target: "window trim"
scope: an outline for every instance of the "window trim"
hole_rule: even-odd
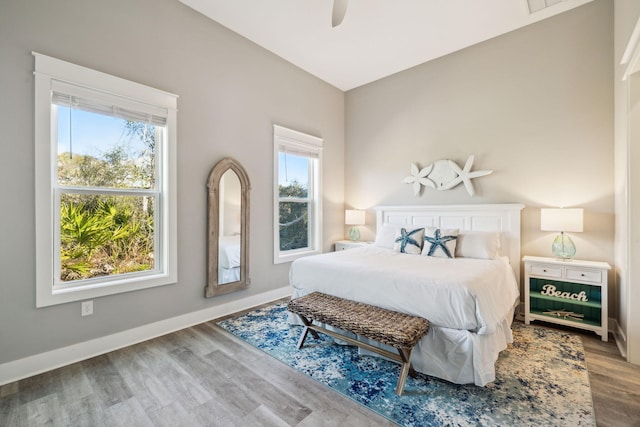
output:
[[[34,107],[35,131],[35,215],[36,307],[42,307],[176,283],[177,279],[177,214],[176,189],[177,95],[166,92],[41,54],[32,51],[35,61],[35,103]],[[96,282],[90,281],[73,286],[55,286],[55,267],[56,236],[59,225],[55,223],[55,180],[57,153],[53,146],[56,128],[51,106],[52,102],[53,80],[103,94],[107,97],[122,100],[124,106],[133,105],[142,106],[150,114],[157,114],[160,110],[166,117],[165,138],[162,157],[157,172],[159,179],[157,188],[163,219],[159,235],[163,241],[159,242],[160,253],[155,257],[163,260],[161,267],[146,273],[114,276],[113,280]]]
[[[321,253],[322,249],[322,149],[323,139],[273,124],[274,146],[274,176],[273,181],[274,185],[273,196],[274,217],[273,221],[274,239],[273,244],[274,264],[290,262],[298,258]],[[280,147],[289,147],[296,151],[310,154],[310,157],[316,157],[317,162],[311,173],[310,181],[312,181],[312,197],[310,197],[309,216],[310,229],[309,238],[309,248],[294,249],[287,251],[280,251],[279,220],[279,159]]]

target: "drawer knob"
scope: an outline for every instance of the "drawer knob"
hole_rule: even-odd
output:
[[[581,276],[583,277],[586,275],[583,273],[581,273]]]
[[[545,269],[543,269],[543,272],[547,272],[547,270]]]

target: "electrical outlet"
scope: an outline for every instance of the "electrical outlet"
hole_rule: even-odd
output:
[[[81,308],[81,312],[82,316],[92,315],[93,313],[93,301],[84,301],[86,302],[82,302]]]

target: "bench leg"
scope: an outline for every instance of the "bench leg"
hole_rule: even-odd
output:
[[[411,355],[413,348],[398,348],[398,351],[402,360],[402,366],[397,385],[396,390],[396,395],[401,396],[404,390],[405,385],[408,374],[413,371],[411,364]]]
[[[303,345],[309,332],[311,332],[312,336],[316,339],[319,339],[319,336],[316,331],[310,328],[311,323],[305,316],[299,315],[298,315],[303,323],[304,325],[304,329],[300,338],[297,345],[297,349],[300,349]]]

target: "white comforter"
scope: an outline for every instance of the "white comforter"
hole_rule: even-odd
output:
[[[219,267],[227,269],[235,268],[240,266],[240,235],[232,235],[230,236],[221,236],[219,240]]]
[[[487,260],[465,258],[447,259],[416,255],[401,254],[388,249],[371,246],[298,259],[291,265],[290,282],[294,289],[294,297],[317,291],[426,318],[435,326],[446,328],[471,331],[479,335],[491,334],[501,327],[519,299],[519,291],[513,272],[506,258]]]

